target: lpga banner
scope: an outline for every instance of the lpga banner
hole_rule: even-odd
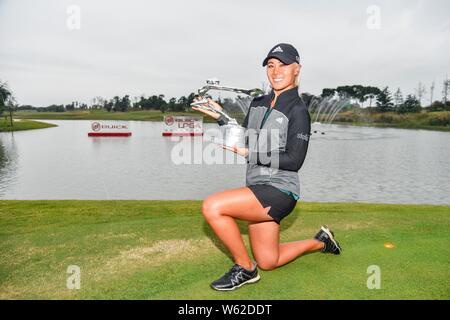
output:
[[[199,136],[203,135],[203,117],[181,116],[173,116],[169,115],[164,117],[164,124],[162,136]]]
[[[128,124],[115,121],[109,122],[101,121],[94,121],[96,122],[91,122],[90,127],[90,132],[88,132],[88,136],[111,136],[124,137],[128,137],[132,135]]]

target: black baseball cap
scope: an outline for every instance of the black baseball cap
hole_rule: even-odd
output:
[[[300,60],[298,51],[292,45],[284,43],[280,43],[273,47],[269,52],[267,56],[264,60],[262,66],[266,66],[269,59],[272,58],[276,58],[285,64],[290,64],[295,62],[300,64]]]

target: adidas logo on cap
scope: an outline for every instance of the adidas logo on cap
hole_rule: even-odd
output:
[[[272,53],[279,52],[283,52],[282,48],[279,46],[275,48],[272,52]]]
[[[271,58],[275,58],[279,60],[283,63],[286,64],[290,64],[296,62],[300,64],[300,59],[298,51],[291,45],[286,43],[279,43],[274,46],[269,52],[266,57],[263,61],[262,65],[265,66],[268,64],[268,60]]]

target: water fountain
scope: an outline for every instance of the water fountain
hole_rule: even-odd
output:
[[[333,121],[339,112],[350,103],[350,98],[344,97],[334,98],[332,95],[327,97],[314,97],[311,101],[308,107],[309,111],[315,110],[315,116],[312,122],[313,129],[313,133],[318,133],[325,134],[323,127],[324,125],[328,126],[332,124]]]

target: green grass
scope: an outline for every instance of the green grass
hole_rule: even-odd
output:
[[[163,114],[162,112],[156,110],[140,111],[116,112],[108,112],[105,110],[94,110],[81,110],[66,112],[16,112],[14,115],[15,118],[24,119],[42,119],[65,120],[130,120],[153,121],[163,121],[165,115],[188,116],[201,116],[200,112],[167,112]],[[212,122],[208,117],[204,117],[204,122]]]
[[[416,129],[423,129],[445,131],[450,131],[450,111],[430,112],[425,112],[409,114],[398,114],[393,112],[381,113],[374,112],[370,113],[364,110],[362,111],[347,111],[339,113],[332,123],[362,126],[371,126]],[[90,110],[80,110],[68,112],[16,112],[14,116],[19,119],[43,119],[66,120],[131,120],[154,121],[163,121],[164,115],[193,116],[202,116],[197,112],[167,112],[164,114],[157,110],[118,112],[108,112],[103,109],[92,109]],[[236,117],[242,121],[242,114],[232,114],[231,116]],[[210,117],[204,117],[204,122],[214,122]],[[315,114],[312,114],[312,119],[315,119]]]
[[[299,202],[296,209],[282,224],[281,241],[291,241],[309,238],[315,234],[322,223],[332,226],[344,249],[342,256],[326,255],[319,253],[304,256],[285,266],[273,271],[262,271],[259,284],[245,286],[234,292],[216,292],[209,288],[209,283],[224,273],[233,264],[201,216],[201,201],[25,201],[1,200],[0,205],[0,299],[408,299],[450,299],[450,251],[449,246],[450,206],[362,204],[354,203],[311,203]],[[70,264],[81,267],[81,290],[66,289],[67,269]],[[369,290],[366,285],[368,276],[367,269],[371,264],[381,267],[381,289]],[[248,240],[245,223],[240,223],[247,246]],[[383,247],[387,241],[397,245],[393,250]]]
[[[10,125],[10,121],[3,118],[1,119],[0,120],[0,132],[11,131],[15,131],[28,130],[46,128],[50,127],[54,127],[57,125],[36,121],[27,120],[23,120],[17,121],[18,120],[13,121],[13,126]]]
[[[339,113],[332,123],[362,126],[366,126],[389,127],[394,128],[417,129],[435,130],[442,131],[450,131],[450,111],[443,111],[427,112],[423,111],[419,113],[398,114],[394,112],[388,112],[384,113],[374,112],[370,113],[365,110],[364,111],[358,110],[360,111],[347,111]],[[312,119],[315,119],[315,115],[313,115]]]

